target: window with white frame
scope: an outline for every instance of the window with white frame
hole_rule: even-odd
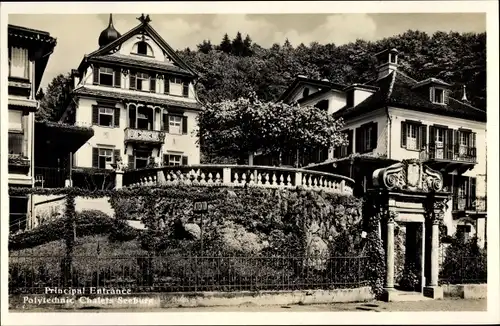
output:
[[[149,75],[145,73],[137,73],[136,76],[136,89],[139,90],[149,91]]]
[[[102,67],[99,70],[99,83],[100,85],[113,86],[114,80],[114,71],[112,68]]]
[[[417,126],[413,124],[408,124],[407,127],[407,136],[406,134],[407,140],[406,138],[407,144],[406,143],[407,149],[413,150],[416,150],[418,145],[418,126]]]
[[[168,165],[173,166],[180,166],[182,162],[182,156],[180,155],[168,155]]]
[[[111,108],[100,107],[99,110],[98,124],[101,126],[107,126],[111,127],[114,126],[114,110],[115,109]]]
[[[437,104],[443,104],[444,102],[444,90],[440,88],[434,88],[433,90],[433,94],[432,101]]]
[[[148,166],[151,155],[152,154],[151,151],[141,150],[136,150],[135,153],[135,169],[144,168]]]
[[[468,146],[468,142],[469,134],[465,132],[460,132],[459,135],[459,142],[460,146]]]
[[[9,53],[9,76],[18,78],[29,79],[29,68],[28,49],[19,47],[11,47]]]
[[[99,148],[98,164],[98,168],[105,169],[107,163],[113,163],[113,149],[103,148]]]
[[[169,117],[169,133],[172,134],[182,134],[182,118],[181,116],[171,115]]]

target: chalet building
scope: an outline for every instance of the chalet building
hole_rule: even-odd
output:
[[[297,102],[304,106],[314,106],[345,121],[343,130],[348,140],[348,145],[332,149],[322,149],[310,155],[304,163],[305,168],[341,174],[353,178],[356,182],[355,194],[360,195],[372,187],[372,175],[375,170],[406,159],[419,159],[428,167],[442,173],[445,187],[453,196],[444,217],[450,236],[458,230],[466,237],[476,234],[484,245],[486,233],[486,112],[472,106],[467,99],[465,86],[462,99],[458,100],[450,96],[451,85],[439,79],[434,78],[418,81],[398,70],[398,50],[390,49],[377,54],[378,66],[378,77],[366,84],[339,85],[325,80],[317,81],[299,75],[279,99],[287,103]]]
[[[140,24],[122,35],[114,27],[111,14],[109,24],[101,33],[97,41],[99,47],[92,53],[85,55],[77,69],[71,71],[74,79],[73,99],[60,121],[78,126],[91,126],[94,131],[94,136],[73,154],[72,164],[74,172],[91,169],[112,171],[112,165],[119,161],[130,169],[138,169],[153,165],[186,165],[199,164],[200,152],[197,142],[197,118],[200,107],[196,95],[194,85],[197,74],[189,67],[151,26],[149,15],[139,17]]]
[[[35,132],[35,120],[34,115],[40,105],[34,96],[37,92],[49,59],[56,45],[56,40],[46,32],[13,25],[8,25],[8,136],[8,182],[11,187],[33,187],[35,180],[34,162],[35,158],[34,136]],[[13,232],[26,227],[28,213],[31,208],[31,200],[29,196],[10,196],[10,228]]]

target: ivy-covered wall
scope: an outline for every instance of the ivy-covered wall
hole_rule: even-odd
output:
[[[112,196],[110,200],[117,219],[141,220],[158,243],[170,239],[201,239],[201,225],[203,225],[203,238],[207,247],[231,253],[250,254],[302,255],[315,253],[341,255],[358,253],[360,249],[362,227],[361,200],[351,196],[347,196],[300,190],[249,188],[182,187],[171,189],[169,196],[143,195],[130,197]],[[202,216],[193,212],[194,202],[199,191],[212,194],[213,198],[209,202],[209,211]],[[152,244],[151,250],[159,250],[158,244]]]

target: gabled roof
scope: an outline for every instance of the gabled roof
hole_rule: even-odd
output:
[[[317,80],[308,78],[304,76],[299,75],[281,96],[279,97],[278,101],[285,101],[300,87],[304,85],[308,85],[317,87],[321,88],[321,92],[325,92],[329,90],[337,90],[341,91],[347,86],[325,80]],[[309,95],[312,96],[317,93]]]
[[[142,20],[141,23],[114,41],[103,47],[85,56],[78,69],[81,73],[85,67],[89,65],[89,60],[95,57],[100,57],[109,55],[113,49],[119,46],[132,37],[140,33],[144,33],[153,39],[172,60],[177,65],[188,73],[193,77],[198,77],[197,73],[192,69],[178,56],[173,48],[153,29],[149,23],[149,20]]]
[[[447,104],[435,104],[425,97],[413,89],[417,81],[406,75],[398,71],[394,71],[385,77],[366,83],[372,86],[376,86],[380,89],[369,97],[354,107],[345,106],[334,113],[334,117],[339,117],[348,118],[361,115],[384,107],[390,106],[431,113],[472,120],[486,122],[486,112],[466,103],[450,97]]]

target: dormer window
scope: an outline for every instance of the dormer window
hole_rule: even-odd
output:
[[[444,104],[445,102],[445,93],[444,89],[440,88],[436,88],[434,87],[432,88],[431,89],[431,99],[433,103],[438,104]]]
[[[304,88],[302,95],[303,99],[304,98],[308,96],[310,91],[309,88],[305,87],[307,88]]]
[[[145,41],[141,41],[137,43],[136,43],[133,48],[132,53],[140,55],[149,56],[154,56],[153,51],[150,45]]]

